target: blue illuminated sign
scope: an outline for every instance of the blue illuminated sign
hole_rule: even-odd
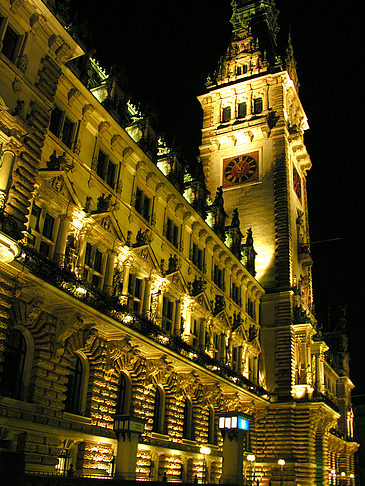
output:
[[[245,418],[239,417],[238,418],[238,428],[244,430],[249,430],[249,420]]]

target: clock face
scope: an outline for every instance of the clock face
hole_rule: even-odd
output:
[[[223,161],[223,185],[225,187],[244,183],[248,181],[254,180],[258,180],[258,152],[250,153],[229,158]]]
[[[293,188],[300,202],[302,201],[302,195],[301,178],[295,166],[293,164]]]

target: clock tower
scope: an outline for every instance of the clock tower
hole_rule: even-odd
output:
[[[208,188],[213,195],[218,187],[222,186],[225,209],[230,216],[237,207],[243,233],[251,228],[256,252],[256,277],[266,290],[261,311],[262,337],[264,345],[268,387],[283,399],[293,395],[293,389],[300,381],[310,389],[310,377],[298,379],[302,368],[307,366],[307,358],[296,348],[295,323],[306,324],[302,330],[309,340],[314,331],[315,320],[312,314],[312,297],[311,260],[309,244],[306,172],[312,166],[303,141],[304,131],[308,128],[307,119],[298,95],[298,84],[291,44],[284,53],[279,50],[277,39],[278,34],[277,11],[274,0],[232,0],[232,37],[227,51],[214,75],[207,80],[207,92],[199,97],[204,114],[201,146],[200,151]]]

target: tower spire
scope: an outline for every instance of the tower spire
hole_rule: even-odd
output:
[[[217,71],[213,79],[209,78],[207,84],[208,87],[218,84],[219,85],[231,82],[242,77],[252,76],[282,68],[277,39],[279,29],[277,21],[278,13],[274,0],[231,0],[232,12],[231,22],[232,26],[232,35],[231,40],[225,55],[221,60]]]

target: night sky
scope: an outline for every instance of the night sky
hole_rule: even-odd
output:
[[[360,22],[348,9],[335,7],[334,2],[313,0],[299,1],[277,0],[282,39],[286,38],[290,28],[300,85],[300,97],[309,121],[310,130],[306,133],[305,142],[313,164],[307,178],[311,237],[316,314],[319,321],[325,321],[328,306],[339,303],[347,306],[351,357],[352,379],[356,385],[355,394],[365,393],[365,379],[361,357],[360,333],[364,334],[362,318],[365,314],[365,300],[362,281],[364,269],[363,165],[364,156],[359,152],[363,136],[361,119],[363,95],[357,86],[362,84],[360,58]],[[109,1],[103,11],[100,2],[77,0],[79,6],[86,5],[91,15],[91,29],[94,33],[95,56],[107,70],[114,62],[125,67],[131,93],[158,106],[160,121],[166,132],[166,138],[172,140],[173,133],[180,142],[187,156],[193,158],[197,154],[200,140],[201,112],[196,96],[204,91],[206,76],[215,70],[219,57],[224,54],[230,38],[230,23],[231,9],[229,0],[220,0],[220,6],[206,0],[160,1],[141,0],[134,2]]]

